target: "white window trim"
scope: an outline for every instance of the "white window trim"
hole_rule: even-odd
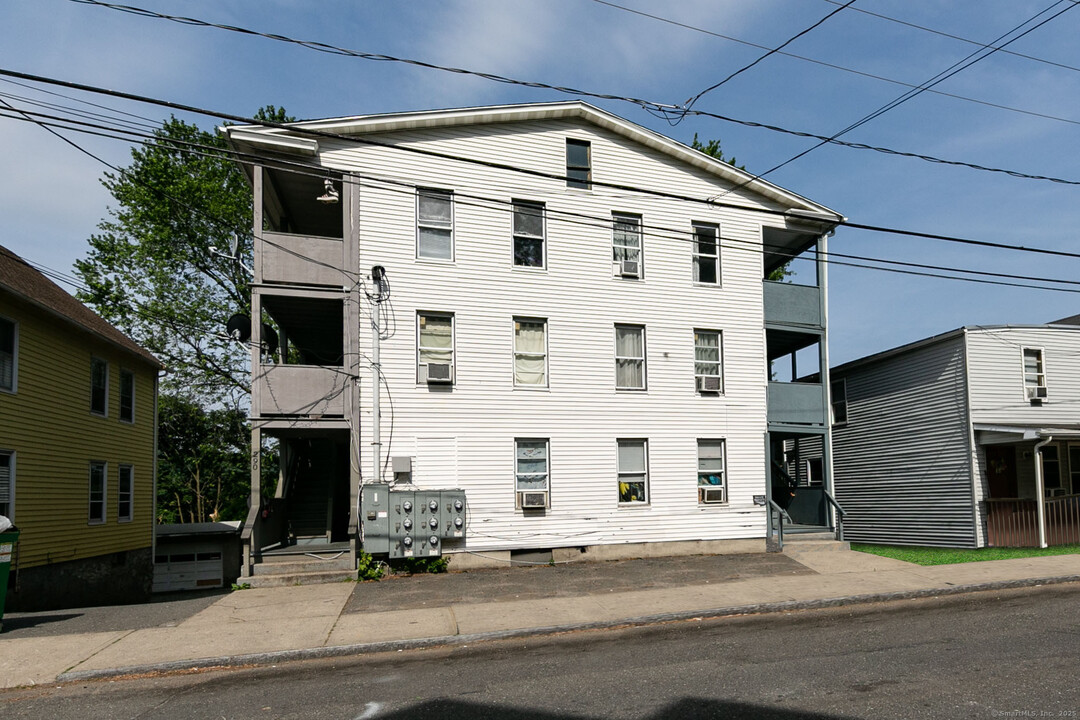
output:
[[[511,330],[512,365],[511,370],[512,384],[515,390],[538,391],[545,391],[550,389],[549,346],[549,324],[547,318],[527,316],[513,316]],[[545,382],[541,384],[519,384],[516,379],[516,363],[518,355],[535,355],[531,353],[518,353],[516,346],[516,340],[517,322],[523,322],[542,323],[544,327],[544,374]]]
[[[702,485],[696,475],[701,471],[696,468],[695,480],[698,490],[698,505],[703,508],[714,507],[727,507],[730,503],[729,472],[727,457],[727,438],[719,437],[711,438],[697,438],[695,442],[696,460],[700,463],[701,442],[719,442],[722,448],[721,452],[722,466],[721,475],[722,485]],[[720,503],[705,503],[702,499],[701,488],[722,488],[724,492],[724,501]]]
[[[1037,376],[1041,376],[1042,383],[1031,387],[1037,387],[1041,388],[1048,393],[1046,354],[1045,349],[1040,346],[1022,346],[1021,353],[1022,391],[1027,402],[1033,399],[1028,395],[1029,387],[1027,381],[1026,360],[1026,356],[1029,351],[1038,353],[1038,360],[1041,367],[1041,371]]]
[[[0,455],[5,455],[9,457],[9,491],[8,514],[5,516],[14,523],[15,519],[16,501],[16,451],[4,449],[0,449]]]
[[[646,392],[648,388],[647,353],[647,345],[646,326],[632,323],[615,323],[613,333],[613,351],[614,357],[615,387],[616,391],[637,392]],[[635,328],[640,329],[642,337],[642,353],[641,357],[618,355],[618,348],[617,333],[619,327],[626,328]],[[618,360],[640,360],[642,364],[642,387],[618,386]]]
[[[593,165],[592,140],[572,137],[567,137],[564,145],[566,181],[566,189],[573,191],[584,192],[591,192],[593,188]],[[570,166],[569,159],[568,147],[572,144],[578,144],[586,146],[588,157],[588,162],[587,166]],[[571,168],[578,169],[583,168],[587,170],[587,180],[584,180],[586,187],[580,187],[570,184],[582,181],[572,180],[569,178]]]
[[[88,525],[101,525],[105,524],[107,517],[107,512],[108,494],[107,490],[108,484],[108,463],[103,461],[90,461],[88,469]],[[101,511],[102,515],[101,519],[96,519],[91,516],[93,502],[93,473],[95,464],[102,466],[102,486]]]
[[[829,390],[829,409],[831,425],[838,426],[846,426],[850,414],[846,386],[846,378],[830,379]],[[844,420],[837,420],[835,410],[837,403],[837,394],[833,389],[837,387],[841,388],[843,400],[839,401],[844,407]]]
[[[551,445],[550,438],[538,437],[515,437],[513,441],[513,469],[515,504],[515,508],[519,510],[537,510],[541,508],[522,508],[520,494],[524,492],[545,492],[547,501],[544,508],[551,508]],[[518,456],[518,443],[523,442],[541,442],[545,442],[545,486],[542,490],[534,489],[521,490],[518,485],[518,470],[517,466]]]
[[[457,360],[456,341],[457,337],[456,328],[456,315],[452,312],[417,310],[415,324],[415,338],[414,342],[415,350],[416,382],[418,386],[427,386],[426,378],[421,378],[421,366],[427,366],[427,363],[421,363],[420,327],[420,317],[432,317],[449,318],[451,323],[451,345],[450,349],[451,355],[450,363],[451,367],[451,381],[448,385],[453,386],[457,384]],[[438,350],[444,350],[441,348],[431,348]]]
[[[616,270],[615,275],[619,277],[618,266],[621,261],[615,260],[615,249],[619,247],[631,249],[629,245],[616,244],[616,223],[620,221],[632,220],[637,222],[638,256],[638,277],[633,279],[643,280],[645,276],[644,269],[644,225],[643,214],[618,211],[613,211],[611,220],[612,226],[612,262]]]
[[[134,466],[131,464],[118,464],[117,510],[117,519],[119,523],[125,523],[132,522],[134,515],[134,499],[135,477]],[[129,471],[128,514],[125,516],[120,514],[120,504],[123,493],[122,475],[125,469]]]
[[[128,424],[135,424],[136,390],[136,376],[134,371],[121,368],[120,373],[120,399],[118,411],[118,421]],[[131,378],[131,417],[127,419],[123,417],[123,398],[124,378],[128,374]]]
[[[617,504],[619,508],[648,507],[651,503],[649,443],[648,438],[617,438],[615,443],[616,457],[616,494]],[[622,471],[619,465],[619,443],[641,443],[643,447],[644,465],[644,483],[645,499],[641,501],[619,501],[619,486],[624,476],[642,474],[636,472]]]
[[[713,334],[717,336],[718,361],[717,360],[718,371],[718,375],[702,375],[697,373],[697,351],[698,345],[695,337],[694,348],[693,367],[695,387],[696,394],[709,396],[716,395],[724,395],[725,391],[724,376],[724,355],[723,332],[719,330],[696,328],[693,331],[694,335],[703,334]],[[698,378],[703,378],[706,377],[719,377],[719,391],[703,391],[698,389]]]
[[[456,211],[453,191],[448,189],[429,187],[422,187],[416,189],[416,226],[415,259],[419,261],[446,264],[455,262],[456,256],[456,239],[454,230]],[[450,258],[443,258],[424,256],[420,254],[421,240],[421,231],[422,227],[450,231]],[[420,196],[425,193],[436,195],[444,195],[448,198],[450,206],[450,222],[445,225],[423,220],[420,213]]]
[[[692,277],[698,258],[713,258],[716,274],[716,282],[707,282],[696,279],[693,280],[694,284],[706,287],[722,287],[722,268],[721,261],[720,228],[719,224],[701,221],[692,221],[692,228],[693,235],[691,248],[692,252]],[[713,230],[715,242],[715,255],[707,255],[698,252],[698,236],[697,231],[699,227]]]
[[[517,270],[535,272],[547,271],[548,241],[546,219],[546,203],[542,201],[519,199],[512,199],[511,204],[510,222],[511,246],[511,263],[512,269]],[[533,206],[539,208],[541,224],[541,236],[535,236],[516,232],[515,219],[519,205]],[[515,247],[519,236],[523,238],[534,239],[539,238],[542,247],[541,262],[540,266],[520,265],[515,262]]]
[[[100,417],[108,417],[110,387],[110,371],[109,362],[102,358],[96,356],[92,356],[91,361],[91,397],[90,410],[91,414]],[[105,364],[104,410],[100,412],[94,409],[94,400],[93,396],[94,392],[94,365],[95,361],[99,361]]]
[[[10,388],[6,388],[0,387],[0,393],[17,394],[18,386],[19,352],[20,324],[15,319],[5,316],[0,316],[0,318],[13,324],[13,350],[12,373],[12,384]]]

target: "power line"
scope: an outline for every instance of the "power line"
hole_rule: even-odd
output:
[[[460,156],[407,146],[402,146],[356,137],[239,116],[136,95],[0,69],[0,75],[13,75],[36,81],[73,87],[77,89],[161,105],[202,115],[240,122],[245,124],[279,128],[318,137],[327,137],[357,143],[389,148],[520,173],[543,178],[566,181],[567,176],[473,158]],[[848,219],[828,223],[871,231],[980,246],[1065,257],[1080,258],[1080,253],[1007,244],[854,222]],[[758,213],[785,216],[785,211],[746,207],[738,204],[720,202],[653,189],[593,181],[593,185],[719,207],[724,207]]]
[[[686,109],[680,106],[637,98],[596,92],[532,81],[526,81],[498,75],[392,56],[351,50],[315,41],[305,41],[279,35],[187,17],[168,15],[136,7],[103,2],[99,0],[68,0],[76,3],[97,6],[145,17],[168,20],[177,23],[225,30],[298,45],[320,52],[376,61],[400,63],[424,68],[477,77],[495,82],[531,88],[546,89],[570,95],[631,103],[651,113],[668,119],[690,115],[705,117],[753,128],[768,130],[797,137],[820,140],[848,148],[866,150],[942,164],[1007,175],[1023,179],[1039,180],[1071,185],[1080,185],[1080,181],[1076,181],[965,162],[945,159],[923,154],[846,141],[803,131],[797,131],[770,124],[744,120],[711,112]],[[2,74],[31,79],[35,77],[8,71]]]
[[[767,46],[653,14],[605,0],[592,0],[593,2],[632,14],[692,31],[762,50],[770,50]],[[1080,120],[1072,119],[1020,108],[931,88],[925,88],[924,92],[1007,111],[1080,126]],[[779,50],[775,54],[871,79],[909,88],[918,88],[918,85],[806,56]],[[852,7],[851,9],[861,12],[866,11]]]

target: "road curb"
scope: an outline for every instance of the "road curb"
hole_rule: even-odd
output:
[[[385,652],[467,644],[478,642],[539,636],[570,632],[650,625],[686,620],[775,613],[980,592],[986,591],[1080,582],[1080,574],[949,586],[938,588],[876,593],[828,598],[761,603],[704,610],[670,612],[619,619],[530,628],[325,647],[222,656],[102,669],[64,672],[55,677],[57,682],[75,682],[153,673],[167,673],[201,669],[273,664],[292,661],[355,656]]]

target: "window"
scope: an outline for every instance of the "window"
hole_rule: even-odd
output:
[[[548,506],[549,476],[548,450],[549,444],[548,439],[515,439],[515,487],[517,498],[517,506],[524,509],[533,508],[540,509]]]
[[[14,495],[15,461],[14,453],[9,451],[0,451],[0,515],[14,521]]]
[[[104,360],[94,357],[91,362],[91,412],[103,416],[107,415],[108,379],[108,363]]]
[[[88,524],[101,524],[105,522],[106,504],[106,487],[107,467],[105,462],[91,462],[89,469],[89,501]]]
[[[135,385],[133,372],[125,370],[121,370],[120,375],[120,400],[119,417],[121,421],[128,422],[134,422],[134,403]]]
[[[727,499],[726,490],[725,451],[725,441],[721,439],[698,439],[697,444],[698,470],[698,502],[703,504],[720,503],[725,503]]]
[[[514,385],[547,387],[547,370],[546,319],[534,319],[514,318]]]
[[[543,268],[545,266],[544,203],[513,201],[513,262],[515,266]]]
[[[714,393],[723,393],[722,352],[722,334],[716,331],[694,330],[695,354],[695,380],[697,392]]]
[[[693,223],[694,236],[693,259],[693,279],[695,283],[714,284],[719,284],[720,280],[719,249],[718,237],[719,229],[716,224]]]
[[[1080,494],[1080,445],[1071,444],[1068,446],[1070,477],[1070,488],[1069,492],[1073,494]]]
[[[132,509],[133,491],[133,467],[129,465],[120,465],[118,477],[118,496],[117,517],[119,522],[131,522],[133,515]]]
[[[431,189],[417,189],[418,205],[418,223],[417,257],[446,260],[453,260],[453,228],[452,195],[450,191]]]
[[[1040,450],[1044,480],[1044,490],[1047,496],[1057,494],[1062,486],[1062,481],[1058,447],[1055,445],[1047,445]]]
[[[0,317],[0,391],[16,392],[17,384],[17,324],[10,320]]]
[[[840,379],[831,382],[830,387],[832,418],[832,424],[842,424],[847,422],[846,379]]]
[[[589,141],[566,139],[566,164],[567,188],[591,189],[591,145]]]
[[[618,470],[618,490],[619,504],[643,504],[648,502],[647,492],[648,484],[647,457],[647,440],[617,440],[618,450],[617,456]]]
[[[642,237],[641,216],[613,213],[613,262],[620,264],[620,273],[625,276],[641,276],[642,272],[641,259],[641,241]]]
[[[418,313],[418,383],[454,383],[453,344],[453,314]]]
[[[1025,390],[1027,399],[1032,400],[1041,400],[1047,398],[1046,383],[1042,348],[1023,348],[1023,366]]]
[[[615,349],[616,389],[627,389],[642,390],[646,389],[645,346],[645,330],[644,326],[622,325],[615,325]]]

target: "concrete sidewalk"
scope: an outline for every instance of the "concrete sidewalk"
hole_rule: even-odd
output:
[[[202,599],[194,606],[191,615],[151,627],[51,634],[0,638],[0,687],[11,687],[199,667],[267,663],[569,631],[707,617],[810,608],[1062,582],[1080,582],[1080,554],[926,567],[845,550],[785,547],[785,556],[741,556],[742,569],[713,575],[699,571],[702,566],[730,567],[721,558],[667,559],[668,579],[645,589],[646,583],[595,582],[575,594],[560,594],[547,567],[531,569],[528,580],[545,591],[462,597],[446,590],[458,581],[452,576],[427,576],[423,602],[394,603],[393,581],[250,589]],[[619,571],[606,564],[574,569],[583,576],[616,577]],[[483,583],[514,574],[516,569],[473,575],[468,582]],[[655,567],[627,564],[624,573],[655,577]],[[376,586],[387,601],[373,604],[368,597]],[[753,575],[754,557],[769,569],[765,574]]]

